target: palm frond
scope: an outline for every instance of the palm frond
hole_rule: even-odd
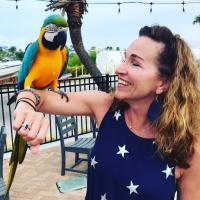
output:
[[[76,3],[81,4],[81,6],[83,10],[83,12],[87,12],[87,4],[86,0],[52,0],[50,1],[51,3],[47,5],[47,7],[46,11],[51,10],[56,11],[54,10],[66,8],[67,7],[71,4]]]
[[[196,19],[193,21],[193,24],[199,23],[200,25],[200,15],[194,18]]]

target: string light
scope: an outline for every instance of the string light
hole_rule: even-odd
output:
[[[152,10],[153,2],[150,2],[150,13],[152,13]]]
[[[18,0],[14,0],[16,1],[16,11],[18,8],[18,2],[17,4]]]
[[[120,13],[121,9],[120,11],[120,7],[121,3],[120,2],[116,3],[118,4],[118,13]]]
[[[151,14],[153,10],[153,6],[154,4],[161,5],[175,5],[179,4],[182,5],[182,11],[185,12],[185,5],[188,4],[200,4],[200,1],[197,0],[197,1],[169,1],[161,2],[157,1],[153,2],[139,1],[130,1],[114,2],[87,2],[87,4],[97,4],[101,5],[116,4],[118,5],[118,13],[122,12],[120,11],[121,7],[119,7],[123,4],[143,4],[150,5],[150,12]],[[82,2],[80,1],[72,1],[75,2]]]
[[[118,6],[118,13],[122,12],[121,11],[121,5],[124,4],[140,4],[149,5],[150,7],[150,13],[152,13],[153,9],[153,5],[157,4],[158,5],[178,5],[178,4],[182,5],[182,11],[185,12],[185,5],[188,4],[200,4],[200,0],[192,1],[180,1],[182,0],[178,1],[179,0],[175,1],[167,1],[163,2],[157,1],[154,2],[150,1],[149,2],[145,1],[129,1],[111,2],[107,1],[103,2],[99,2],[87,1],[86,4],[103,5],[114,5],[114,4]],[[66,3],[70,3],[70,0],[66,1],[56,0],[51,0],[49,5],[46,6],[49,6],[51,9],[51,6],[54,7],[53,5],[57,3],[59,3],[63,4],[63,7]],[[75,1],[71,1],[71,3],[84,3],[83,1],[79,0]]]
[[[200,4],[200,0],[195,0],[197,1],[169,1],[161,2],[157,1],[153,2],[141,1],[130,1],[112,2],[97,2],[87,1],[86,4],[106,5],[117,5],[118,7],[118,13],[122,12],[121,11],[121,5],[124,4],[140,4],[149,5],[150,7],[150,12],[151,14],[153,9],[152,7],[157,4],[158,5],[178,5],[178,4],[182,5],[182,11],[185,12],[185,5],[188,4]],[[54,3],[60,3],[64,5],[65,5],[65,1],[55,0],[49,0],[50,4],[46,6],[52,7]],[[75,1],[71,1],[72,4],[73,3],[84,3],[83,1],[79,0]],[[18,9],[17,1],[19,0],[13,0],[16,1],[16,9]],[[69,3],[70,1],[66,1],[66,3]]]
[[[182,3],[183,7],[182,11],[185,12],[185,8],[184,5],[185,7],[185,2],[183,1]]]
[[[183,5],[184,3],[184,5],[187,4],[200,4],[200,0],[195,0],[197,1],[169,1],[161,2],[157,1],[153,2],[141,1],[129,1],[113,2],[96,2],[88,1],[87,4],[97,4],[101,5],[100,4],[104,5],[109,4],[116,4],[118,5],[121,4],[119,5],[124,4],[150,4],[148,5],[155,4],[161,4],[165,5],[166,4],[170,5],[177,4]],[[72,3],[84,3],[81,1],[72,1]],[[53,0],[50,2],[55,3],[53,2],[58,2],[58,0]]]

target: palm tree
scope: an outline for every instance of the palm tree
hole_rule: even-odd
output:
[[[101,72],[99,70],[96,65],[90,58],[87,52],[84,47],[82,39],[81,30],[82,22],[82,18],[84,13],[87,12],[87,4],[86,0],[50,0],[51,3],[48,5],[46,11],[48,10],[52,10],[54,11],[58,9],[62,9],[67,13],[69,29],[70,33],[71,40],[74,48],[81,61],[85,67],[87,72],[91,74],[90,75],[94,77],[94,81],[95,81],[99,88],[100,89],[104,91],[106,90],[106,84],[101,84],[99,78],[95,78],[96,77],[102,76]],[[102,81],[105,82],[105,80]]]
[[[194,22],[193,20],[193,24],[194,24],[198,23],[200,26],[200,15],[198,16],[196,16]]]

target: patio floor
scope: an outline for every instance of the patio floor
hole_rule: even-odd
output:
[[[10,191],[10,200],[62,200],[66,199],[73,200],[84,200],[86,189],[70,192],[64,193],[60,193],[56,186],[56,182],[62,180],[67,179],[71,177],[79,175],[80,174],[68,172],[63,176],[60,175],[60,167],[61,163],[60,158],[61,158],[60,153],[60,147],[59,145],[55,147],[51,147],[44,149],[40,150],[38,154],[34,155],[30,153],[27,154],[23,164],[19,165],[18,166],[14,181]],[[6,182],[9,170],[9,158],[4,158],[4,178]],[[74,159],[74,154],[68,153],[67,154],[69,157],[69,163],[73,163]],[[85,169],[88,163],[84,162],[79,166]]]

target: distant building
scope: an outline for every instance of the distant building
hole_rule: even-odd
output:
[[[17,60],[17,61],[1,62],[0,63],[0,84],[9,83],[7,82],[12,83],[16,83],[18,73],[22,62]]]

